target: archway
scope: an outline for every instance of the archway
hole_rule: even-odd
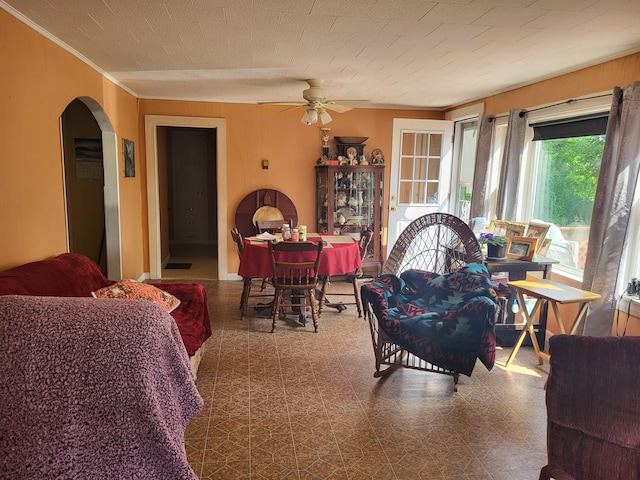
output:
[[[65,130],[73,128],[74,102],[80,101],[89,111],[100,129],[96,134],[97,138],[101,139],[102,157],[102,173],[104,185],[100,205],[103,209],[104,213],[103,232],[99,235],[99,245],[95,247],[98,264],[102,258],[106,266],[106,276],[111,279],[118,280],[122,278],[121,241],[119,203],[119,180],[118,173],[117,140],[113,127],[102,107],[93,99],[89,97],[79,97],[70,103],[64,111],[72,115],[66,117],[64,122],[61,121],[63,141],[65,154],[64,158],[65,164],[70,161],[76,160],[76,168],[78,163],[75,154],[71,159],[68,151],[75,152],[75,145],[68,143],[73,142],[75,134]],[[87,162],[82,167],[81,175],[90,181],[98,182],[98,176],[94,170],[94,166]],[[71,217],[74,213],[67,206],[67,235],[69,240],[68,249],[72,251],[70,226],[74,223]],[[91,234],[92,239],[88,242],[95,242],[96,234]],[[68,195],[66,186],[64,195]],[[74,174],[78,174],[74,167]]]

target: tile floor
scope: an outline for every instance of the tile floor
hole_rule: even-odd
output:
[[[511,349],[498,350],[498,363],[489,373],[479,361],[471,377],[461,376],[458,393],[453,392],[452,377],[401,369],[380,380],[373,377],[374,361],[368,323],[357,315],[353,306],[339,314],[331,308],[323,311],[317,335],[310,324],[302,328],[293,314],[279,323],[276,332],[270,335],[270,319],[253,315],[240,320],[239,301],[242,284],[238,281],[203,281],[209,294],[213,332],[198,374],[197,385],[206,405],[186,429],[186,450],[191,465],[200,479],[326,479],[535,480],[545,462],[546,413],[543,393],[549,364],[539,367],[530,347],[523,347],[508,371],[503,366]]]
[[[191,263],[190,269],[162,269],[162,280],[216,280],[218,272],[217,251],[217,245],[170,245],[170,262],[181,263]]]

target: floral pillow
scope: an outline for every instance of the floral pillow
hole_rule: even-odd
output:
[[[171,294],[152,285],[139,282],[132,280],[124,280],[92,292],[92,297],[99,298],[141,300],[153,301],[166,311],[170,313],[180,305],[180,300]]]

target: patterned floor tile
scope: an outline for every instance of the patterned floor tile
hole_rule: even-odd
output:
[[[549,364],[539,366],[530,347],[522,347],[510,370],[503,367],[511,348],[498,348],[496,367],[489,373],[480,362],[470,377],[461,376],[458,392],[454,392],[452,377],[399,369],[382,378],[373,378],[375,367],[368,324],[351,306],[342,313],[327,307],[323,312],[318,333],[309,325],[300,327],[294,315],[279,323],[276,333],[270,334],[270,319],[252,312],[241,321],[238,304],[243,282],[204,282],[209,298],[213,332],[198,373],[197,385],[206,404],[200,414],[186,427],[185,446],[190,464],[200,479],[419,480],[535,480],[546,461],[546,416],[544,388]]]

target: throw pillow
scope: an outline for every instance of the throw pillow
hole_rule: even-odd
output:
[[[171,294],[152,285],[146,284],[132,280],[124,280],[92,292],[92,296],[96,298],[123,299],[127,299],[134,300],[138,299],[152,301],[156,303],[166,311],[170,313],[180,305],[180,300]]]

